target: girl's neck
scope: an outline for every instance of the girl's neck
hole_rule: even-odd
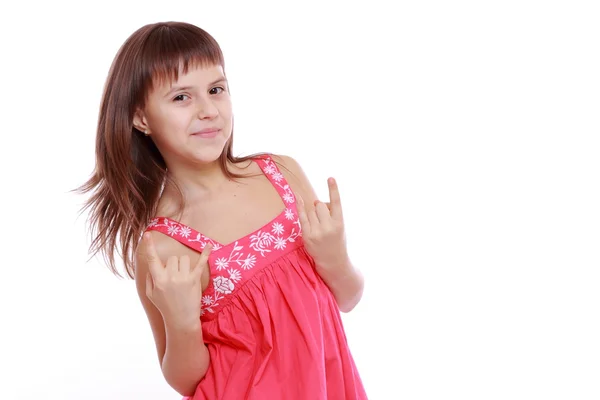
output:
[[[185,196],[191,195],[193,197],[205,195],[219,190],[225,182],[230,181],[221,168],[220,161],[217,160],[209,164],[190,166],[179,166],[169,169],[167,173],[169,179],[166,184],[165,191],[170,190],[170,180],[176,183]],[[227,167],[230,171],[233,166],[228,162]]]

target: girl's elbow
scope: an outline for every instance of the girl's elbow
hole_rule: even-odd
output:
[[[177,382],[171,382],[167,381],[173,390],[174,390],[180,395],[184,397],[193,397],[195,393],[197,385],[198,385],[199,381],[193,384],[185,383],[181,382],[175,383]]]

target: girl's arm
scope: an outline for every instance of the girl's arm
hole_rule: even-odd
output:
[[[160,365],[164,378],[173,389],[183,396],[193,396],[198,384],[205,374],[208,368],[210,359],[208,350],[203,341],[200,319],[191,321],[187,324],[175,323],[165,320],[160,312],[148,298],[146,294],[146,276],[149,271],[147,257],[143,251],[139,251],[136,257],[136,271],[135,280],[139,298],[146,313],[153,334]],[[162,255],[171,251],[166,243],[157,238],[155,240],[158,254]]]
[[[359,269],[354,266],[347,255],[339,259],[339,263],[335,265],[322,266],[317,264],[316,267],[317,271],[332,292],[335,298],[341,312],[349,312],[358,304],[362,297],[364,285],[364,279],[362,274]],[[284,167],[280,169],[285,176],[293,191],[301,196],[305,207],[314,209],[314,202],[318,199],[315,191],[299,164],[292,157],[279,155],[274,157],[275,161]]]

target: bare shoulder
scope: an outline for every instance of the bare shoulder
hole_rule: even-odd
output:
[[[305,186],[308,182],[308,179],[298,161],[290,156],[286,155],[282,155],[273,154],[271,157],[275,163],[276,163],[290,185],[301,185]]]
[[[292,169],[297,171],[302,169],[301,168],[301,167],[297,160],[296,160],[292,157],[288,155],[276,154],[271,154],[271,158],[278,164],[282,166],[287,169]]]
[[[318,198],[317,197],[313,187],[304,171],[298,161],[292,157],[287,155],[272,155],[272,158],[275,163],[282,167],[280,170],[295,193],[299,193],[306,202],[311,202]]]

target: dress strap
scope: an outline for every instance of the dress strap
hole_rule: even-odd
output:
[[[289,205],[295,202],[295,197],[286,179],[279,169],[277,165],[270,156],[256,157],[254,160],[258,165],[277,191],[286,205]]]
[[[222,245],[207,237],[190,227],[167,217],[158,217],[152,219],[146,229],[146,231],[158,231],[197,251],[201,253],[207,243],[212,245],[212,250],[217,250],[222,247]]]

